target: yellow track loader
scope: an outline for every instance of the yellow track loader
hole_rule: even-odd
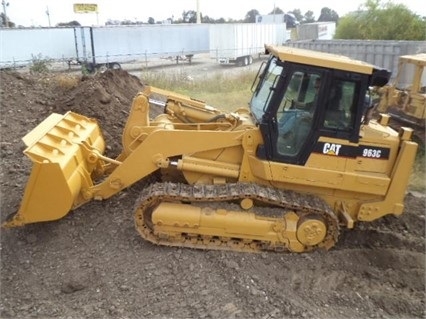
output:
[[[378,112],[385,112],[391,115],[394,120],[403,125],[410,125],[414,128],[417,128],[417,132],[421,140],[424,140],[425,134],[426,106],[426,74],[425,70],[426,64],[426,53],[421,53],[417,54],[399,56],[398,71],[394,80],[387,85],[378,90],[381,97],[380,102],[377,108]]]
[[[53,114],[22,139],[27,146],[25,153],[34,163],[19,211],[2,225],[9,227],[60,219],[73,209],[93,200],[105,200],[142,179],[147,181],[135,205],[135,225],[141,236],[152,243],[171,246],[255,252],[264,250],[277,251],[305,252],[317,249],[329,249],[336,244],[341,227],[354,228],[357,222],[370,222],[388,214],[399,215],[403,213],[405,192],[418,145],[411,141],[412,129],[402,128],[398,132],[388,126],[389,116],[383,114],[379,120],[366,120],[365,115],[369,107],[366,102],[370,89],[384,86],[389,80],[391,72],[372,65],[340,56],[293,48],[265,46],[270,58],[261,65],[252,86],[252,97],[248,107],[229,112],[223,112],[197,99],[152,87],[146,87],[134,98],[122,136],[122,152],[116,159],[104,156],[105,143],[96,120],[71,112],[62,115]],[[155,105],[164,108],[163,114],[150,119],[150,108]],[[153,98],[162,95],[164,99]]]

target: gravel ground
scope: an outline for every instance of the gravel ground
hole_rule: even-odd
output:
[[[372,223],[360,224],[353,230],[343,232],[337,245],[328,252],[319,251],[308,254],[290,254],[266,253],[254,254],[184,249],[156,246],[141,239],[134,228],[133,205],[143,185],[137,184],[104,202],[91,202],[77,209],[59,221],[28,225],[21,228],[1,230],[1,285],[0,318],[295,318],[425,318],[425,199],[422,195],[407,193],[405,213],[399,218],[389,216]],[[20,139],[50,113],[72,110],[97,118],[105,133],[110,153],[116,153],[121,147],[120,136],[132,98],[143,86],[140,80],[127,72],[118,70],[80,78],[74,87],[58,86],[59,77],[69,77],[69,73],[51,73],[43,76],[4,71],[0,71],[1,121],[1,220],[18,210],[31,165],[22,153],[23,145]],[[239,68],[225,67],[198,62],[194,59],[192,64],[172,68],[184,68],[187,74],[194,77],[207,70],[238,72]]]

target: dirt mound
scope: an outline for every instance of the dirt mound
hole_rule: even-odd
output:
[[[141,83],[140,79],[123,70],[108,70],[93,76],[82,76],[77,84],[70,88],[64,87],[63,90],[64,95],[56,97],[57,108],[53,111],[62,112],[72,110],[78,113],[84,113],[90,116],[96,117],[101,120],[107,120],[109,124],[117,115],[123,109],[127,110],[137,92],[143,88],[143,84]]]
[[[140,79],[123,70],[107,70],[106,72],[88,76],[79,76],[64,74],[24,75],[14,72],[1,72],[2,111],[11,114],[16,114],[15,120],[21,123],[32,123],[37,124],[51,112],[64,113],[68,111],[73,111],[97,119],[108,140],[110,147],[120,141],[120,137],[133,99],[137,92],[143,89],[143,85]],[[22,125],[23,130],[30,130],[29,125]],[[8,123],[3,123],[4,127],[8,127]],[[30,114],[29,118],[24,115]],[[6,117],[2,116],[5,122]]]
[[[60,113],[64,113],[70,110],[97,119],[105,137],[109,150],[113,154],[107,154],[113,157],[118,154],[121,149],[121,136],[128,114],[133,99],[138,92],[143,89],[143,85],[140,79],[123,70],[108,70],[95,76],[83,76],[75,87],[69,88],[62,88],[62,94],[54,97],[54,106],[52,111]]]
[[[353,230],[343,231],[337,245],[331,251],[306,254],[246,254],[227,252],[168,248],[155,246],[141,239],[134,228],[133,205],[138,196],[141,185],[136,185],[103,202],[91,202],[56,222],[28,225],[22,228],[1,231],[1,285],[0,318],[165,318],[373,318],[425,318],[425,200],[408,194],[405,201],[405,213],[399,218],[389,216],[372,223],[360,224]],[[144,86],[140,80],[124,71],[114,70],[88,77],[47,74],[43,76],[0,71],[1,120],[1,219],[18,210],[31,165],[28,159],[22,154],[23,144],[21,138],[52,112],[63,113],[70,110],[97,118],[113,151],[120,149],[122,129],[133,97]]]

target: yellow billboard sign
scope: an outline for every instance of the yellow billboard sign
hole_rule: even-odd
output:
[[[74,12],[77,13],[87,13],[98,12],[98,8],[97,4],[81,3],[75,3],[77,4],[73,4]]]

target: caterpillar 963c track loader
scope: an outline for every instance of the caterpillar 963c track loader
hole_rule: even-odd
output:
[[[25,151],[34,164],[19,211],[3,225],[8,227],[59,219],[75,208],[92,200],[105,200],[140,180],[161,176],[144,188],[135,206],[135,225],[142,237],[156,244],[184,247],[246,251],[265,250],[303,252],[321,248],[329,249],[337,242],[340,227],[353,228],[357,222],[369,222],[388,214],[398,215],[403,212],[403,200],[418,145],[410,140],[412,130],[403,127],[399,133],[387,126],[389,117],[384,115],[378,120],[365,120],[366,100],[370,88],[384,86],[388,81],[391,73],[371,65],[340,56],[291,48],[265,46],[271,57],[260,68],[252,87],[253,94],[248,108],[242,108],[230,113],[225,113],[198,100],[148,86],[134,98],[122,138],[123,150],[115,160],[103,155],[105,145],[100,129],[95,120],[70,112],[64,115],[53,114],[22,139],[28,147]],[[164,113],[153,119],[149,116],[150,107],[164,107]],[[159,95],[167,97],[165,103],[152,98]]]

